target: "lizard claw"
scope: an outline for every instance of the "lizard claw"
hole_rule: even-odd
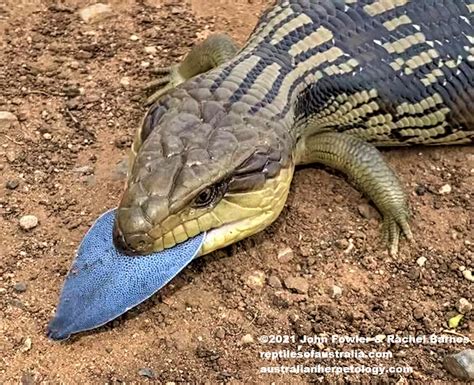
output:
[[[408,215],[403,211],[399,216],[389,215],[384,215],[382,230],[382,236],[385,243],[388,244],[390,256],[396,256],[398,252],[398,248],[400,236],[402,233],[408,241],[413,242],[413,235],[410,228],[408,221]]]
[[[167,67],[159,68],[155,69],[155,73],[161,76],[154,80],[148,83],[144,86],[144,90],[150,90],[157,89],[151,96],[146,99],[145,105],[148,106],[152,104],[157,101],[157,100],[180,84],[186,80],[179,72],[179,65],[174,65]]]

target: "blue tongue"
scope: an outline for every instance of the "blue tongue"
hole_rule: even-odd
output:
[[[200,234],[170,249],[143,256],[130,256],[120,253],[113,244],[112,235],[115,213],[114,208],[100,216],[87,233],[81,242],[77,255],[67,276],[62,290],[54,319],[49,324],[47,333],[50,338],[56,340],[67,339],[71,334],[96,328],[114,319],[145,300],[151,296],[170,281],[174,277],[198,254],[205,237],[205,233]]]

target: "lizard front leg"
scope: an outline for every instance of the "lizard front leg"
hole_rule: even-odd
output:
[[[383,237],[388,243],[391,256],[397,254],[400,234],[404,234],[407,239],[412,242],[413,238],[409,224],[409,212],[407,200],[399,180],[377,149],[368,143],[358,138],[346,134],[331,132],[312,135],[299,141],[297,152],[297,164],[321,163],[343,172],[350,177],[354,184],[368,196],[374,203],[383,216]]]
[[[196,75],[206,72],[228,61],[235,56],[238,50],[236,43],[228,36],[224,34],[216,34],[210,36],[198,45],[194,46],[181,63],[166,67],[157,69],[156,72],[162,76],[144,86],[145,90],[158,89],[146,100],[146,105],[152,104],[162,96],[180,84]]]

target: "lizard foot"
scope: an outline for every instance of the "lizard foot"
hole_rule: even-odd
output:
[[[409,242],[413,242],[413,235],[410,228],[408,221],[408,215],[403,212],[399,215],[385,214],[384,216],[382,230],[382,234],[384,242],[389,245],[389,251],[390,255],[395,256],[398,252],[398,247],[400,235],[403,234]]]
[[[168,67],[158,68],[154,71],[160,76],[158,78],[148,83],[144,86],[144,90],[157,90],[146,100],[145,105],[147,106],[151,105],[164,95],[186,80],[179,72],[179,65],[174,65]]]

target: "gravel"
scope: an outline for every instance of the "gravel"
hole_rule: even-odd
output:
[[[15,283],[13,287],[14,291],[18,293],[22,293],[26,291],[27,289],[27,285],[23,282],[17,282],[19,283]]]
[[[39,222],[38,218],[36,216],[32,215],[25,215],[20,218],[19,223],[20,227],[26,231],[31,230],[38,226]]]
[[[303,294],[307,294],[307,293],[309,289],[309,284],[307,280],[305,278],[301,277],[287,277],[284,282],[286,287],[287,288],[295,291],[298,293]]]
[[[79,11],[79,15],[82,20],[88,24],[98,22],[104,20],[104,19],[112,16],[113,12],[111,6],[107,4],[97,3],[83,8]]]

